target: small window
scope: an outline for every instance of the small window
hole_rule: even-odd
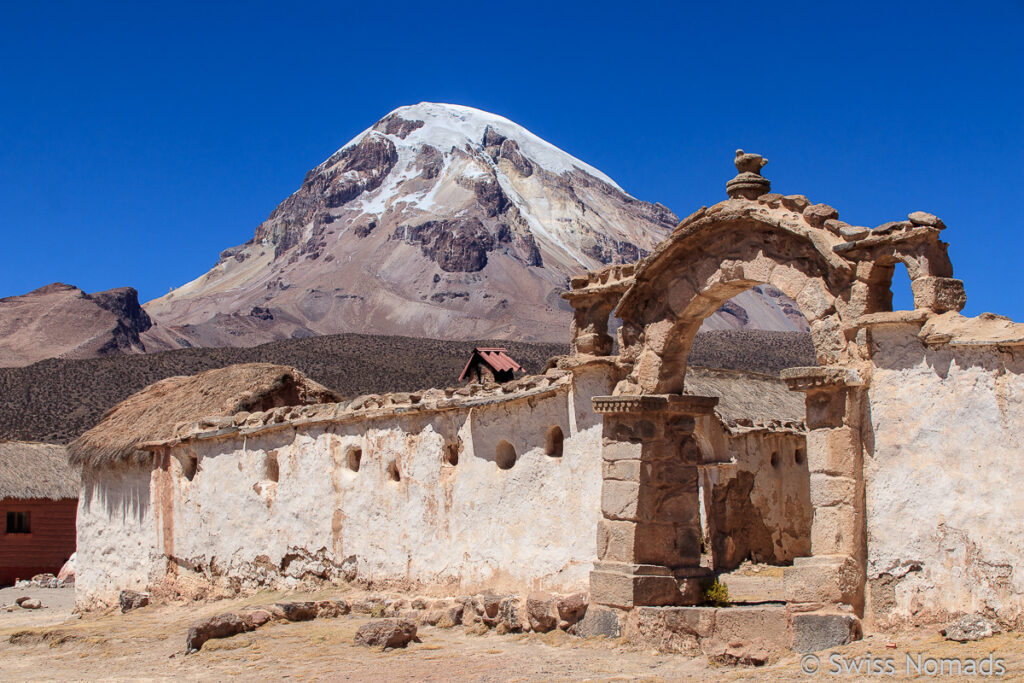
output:
[[[779,456],[778,452],[772,452],[770,459],[770,463],[773,468],[778,468],[780,464]]]
[[[274,482],[279,482],[279,469],[278,452],[275,450],[267,453],[265,460],[265,474],[264,479]]]
[[[795,450],[795,454],[794,458],[797,465],[802,465],[805,461],[805,454],[803,448],[798,448]]]
[[[390,480],[394,482],[399,482],[401,478],[400,470],[396,461],[392,460],[389,464],[387,468],[387,475]]]
[[[500,469],[509,469],[513,467],[516,461],[516,451],[512,444],[505,440],[500,440],[496,447],[495,462]]]
[[[546,455],[553,457],[561,457],[563,453],[563,446],[564,436],[560,427],[556,425],[551,427],[547,430],[546,437],[545,451]]]
[[[30,512],[22,512],[8,511],[6,515],[6,533],[11,534],[27,534],[31,532],[30,525]]]

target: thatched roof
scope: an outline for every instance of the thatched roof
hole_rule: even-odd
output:
[[[54,444],[14,441],[0,441],[0,498],[35,499],[46,499],[57,500],[79,497],[79,477],[77,472],[68,462],[65,446]]]
[[[805,418],[805,402],[803,394],[789,390],[787,384],[776,376],[743,371],[705,368],[690,366],[686,372],[684,392],[688,394],[720,397],[715,411],[727,424],[743,420],[764,423],[775,421],[803,422]]]
[[[211,417],[224,417],[240,412],[264,411],[274,407],[337,402],[342,399],[336,393],[315,382],[293,367],[264,363],[248,363],[207,371],[191,376],[176,376],[159,381],[131,396],[105,413],[98,424],[69,444],[68,449],[71,463],[101,466],[132,460],[142,462],[151,455],[137,450],[138,444],[172,438],[175,425]]]

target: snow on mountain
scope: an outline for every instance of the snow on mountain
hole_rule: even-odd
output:
[[[559,295],[571,275],[608,264],[640,259],[668,235],[679,219],[668,208],[632,198],[607,176],[503,117],[459,105],[424,103],[397,109],[357,136],[308,173],[299,189],[278,205],[249,242],[223,251],[217,265],[203,276],[144,306],[157,325],[144,335],[147,350],[189,345],[242,346],[283,338],[342,332],[358,332],[456,339],[508,338],[551,341],[567,341],[569,312]],[[767,304],[757,311],[765,329],[794,329],[780,311],[774,319]],[[731,328],[741,318],[724,312],[721,324]]]

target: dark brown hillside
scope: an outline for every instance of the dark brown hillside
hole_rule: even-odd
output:
[[[318,382],[346,396],[454,385],[474,345],[502,345],[530,373],[542,372],[549,357],[568,352],[563,345],[501,341],[457,342],[407,337],[339,334],[276,342],[248,348],[207,348],[185,349],[153,354],[121,355],[81,360],[49,359],[21,368],[0,368],[0,439],[16,439],[67,442],[95,424],[106,410],[153,382],[175,375],[187,375],[236,363],[265,362],[294,366]],[[813,364],[813,352],[808,335],[797,333],[751,331],[706,332],[697,337],[691,355],[692,363],[712,367],[777,372],[783,367]]]

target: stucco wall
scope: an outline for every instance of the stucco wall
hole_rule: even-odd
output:
[[[1024,553],[1024,497],[1020,493],[1024,472],[1024,357],[996,349],[941,346],[931,350],[917,339],[917,326],[905,325],[872,329],[872,359],[875,367],[868,394],[873,440],[867,441],[865,466],[868,545],[868,610],[880,621],[941,616],[945,612],[987,611],[1020,625],[1024,611],[1024,577],[1019,562]]]
[[[83,580],[78,585],[81,604],[111,602],[122,587],[141,587],[171,571],[238,587],[294,584],[304,578],[356,578],[380,586],[458,586],[460,590],[492,589],[524,592],[537,588],[565,591],[585,589],[595,555],[601,484],[600,422],[591,409],[591,397],[610,391],[606,369],[578,372],[572,381],[547,394],[437,412],[412,411],[387,417],[284,429],[243,437],[188,442],[163,451],[150,470],[93,472],[86,480],[79,531]],[[498,468],[495,456],[499,440],[509,441],[517,455],[510,469]],[[545,454],[547,430],[558,425],[564,436],[561,457]],[[353,449],[362,451],[357,472],[349,468]],[[122,498],[132,498],[131,514],[122,514]],[[198,466],[190,480],[186,474],[192,457]],[[121,553],[111,564],[113,545]]]
[[[142,589],[162,572],[164,564],[156,551],[156,533],[150,502],[151,471],[149,467],[121,466],[112,468],[84,468],[77,517],[76,600],[84,606],[91,606],[98,600],[112,604],[122,589]]]

